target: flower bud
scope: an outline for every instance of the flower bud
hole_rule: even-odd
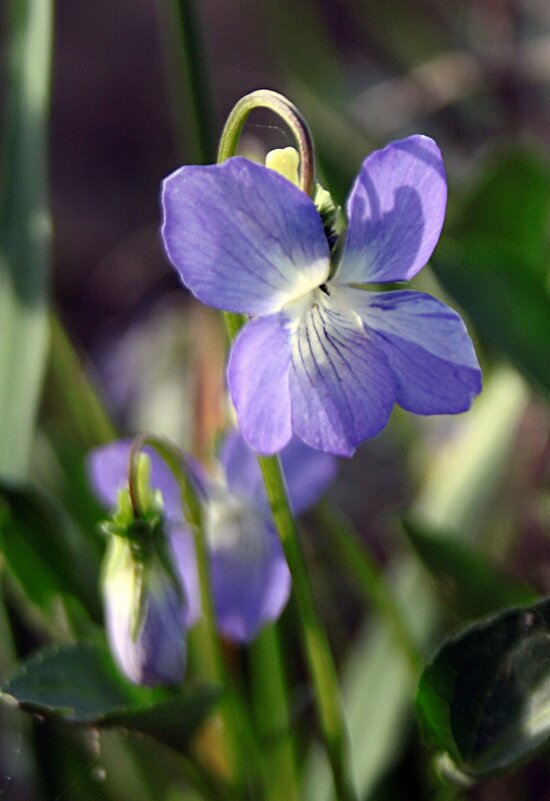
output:
[[[109,542],[103,577],[102,587],[108,636],[111,648],[119,667],[130,680],[136,683],[151,686],[159,684],[175,684],[182,681],[186,662],[185,602],[159,559],[154,557],[145,565],[135,560],[129,540],[113,537]]]
[[[140,510],[138,515],[128,489],[119,491],[118,506],[112,518],[103,527],[109,538],[102,574],[101,584],[109,643],[114,656],[120,668],[129,679],[135,683],[149,686],[180,683],[184,675],[187,654],[186,635],[187,602],[172,562],[166,539],[165,524],[160,495],[151,491],[148,484],[148,459],[141,453],[136,483]]]

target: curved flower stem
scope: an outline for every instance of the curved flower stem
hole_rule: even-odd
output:
[[[296,140],[300,157],[300,188],[311,196],[315,187],[315,169],[313,140],[306,122],[297,108],[284,96],[271,90],[255,90],[239,100],[227,118],[220,140],[218,152],[218,164],[236,154],[239,138],[246,120],[251,111],[257,108],[269,109],[279,116],[288,125]]]
[[[299,539],[298,531],[290,505],[278,456],[258,457],[268,497],[285,554],[293,579],[293,588],[296,596],[304,638],[306,654],[314,686],[315,696],[321,727],[333,773],[338,801],[352,801],[357,797],[349,777],[346,761],[346,735],[336,671],[327,638],[316,611],[306,564]]]
[[[300,157],[299,175],[300,179],[300,188],[311,197],[315,190],[315,164],[313,140],[307,123],[297,108],[284,96],[271,90],[262,89],[253,91],[239,100],[230,112],[221,135],[219,144],[217,162],[221,163],[236,154],[241,133],[247,118],[254,109],[261,108],[267,109],[278,115],[287,125],[295,137]],[[224,318],[230,342],[234,339],[246,321],[245,316],[231,312],[224,312]]]
[[[221,714],[223,725],[223,738],[226,748],[226,757],[231,778],[238,788],[243,788],[250,768],[250,760],[247,754],[256,750],[246,717],[242,712],[238,697],[227,674],[215,621],[215,611],[210,576],[209,560],[204,531],[202,506],[189,471],[182,460],[182,454],[166,440],[156,436],[146,434],[137,438],[132,449],[133,453],[148,446],[155,450],[167,465],[181,488],[182,504],[186,520],[192,531],[194,540],[202,611],[204,616],[201,661],[207,679],[221,684],[225,689],[225,697],[222,701]],[[259,764],[256,756],[253,760],[254,765]]]
[[[299,176],[301,189],[311,197],[315,190],[315,161],[313,140],[307,123],[297,108],[284,96],[271,90],[261,89],[252,92],[242,98],[235,104],[226,121],[220,139],[217,162],[221,163],[236,154],[241,133],[247,118],[254,109],[261,108],[267,109],[278,115],[287,125],[295,137],[300,157]],[[230,312],[224,312],[224,318],[230,341],[233,340],[244,323],[246,319],[241,315]]]

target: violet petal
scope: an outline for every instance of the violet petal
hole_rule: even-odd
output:
[[[220,165],[184,166],[165,179],[163,186],[164,223],[162,233],[167,253],[185,285],[204,303],[224,310],[253,314],[265,314],[278,310],[286,302],[327,279],[329,268],[329,252],[320,217],[310,197],[274,171],[237,156]]]
[[[426,136],[416,135],[392,143],[385,148],[374,152],[365,160],[348,199],[347,209],[349,224],[343,255],[335,278],[339,283],[377,283],[405,281],[413,277],[428,261],[439,238],[444,218],[447,194],[446,178],[440,150],[434,141]]]
[[[290,387],[292,403],[292,425],[295,432],[304,442],[312,447],[338,455],[351,456],[360,442],[377,434],[388,422],[394,404],[394,390],[392,376],[384,354],[372,345],[353,311],[339,302],[338,287],[332,287],[330,298],[318,296],[317,300],[303,316],[294,337]]]
[[[286,325],[286,318],[282,313],[254,319],[242,329],[233,345],[228,366],[228,382],[233,402],[237,411],[240,429],[244,438],[254,450],[264,454],[271,454],[281,449],[289,440],[292,434],[288,378],[291,354],[290,349],[290,334]]]
[[[472,343],[462,319],[454,310],[427,294],[411,291],[399,291],[383,293],[374,293],[350,290],[357,298],[357,307],[361,306],[361,316],[373,335],[375,344],[385,355],[393,373],[396,389],[396,402],[406,409],[419,414],[459,413],[469,409],[473,398],[481,391],[481,372]]]

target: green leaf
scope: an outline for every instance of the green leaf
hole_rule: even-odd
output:
[[[468,542],[455,536],[432,527],[416,518],[409,517],[402,521],[403,529],[420,559],[432,575],[440,582],[445,595],[462,617],[471,618],[491,613],[504,607],[534,602],[536,595],[534,590],[525,584],[515,579],[495,564],[485,555]]]
[[[423,674],[419,687],[417,708],[423,730],[428,741],[449,754],[461,771],[474,775],[482,775],[507,768],[526,758],[547,741],[550,735],[550,598],[531,606],[508,610],[495,617],[478,622],[463,632],[445,642]]]
[[[0,481],[0,548],[8,565],[29,598],[43,610],[47,610],[54,595],[68,593],[79,599],[94,616],[99,614],[100,605],[97,584],[99,568],[99,553],[92,550],[87,540],[78,531],[66,514],[53,498],[37,487],[11,485]]]
[[[147,688],[131,684],[119,673],[105,644],[98,643],[81,643],[73,645],[51,648],[38,653],[21,665],[17,673],[3,686],[1,697],[26,711],[59,717],[69,722],[97,727],[122,727],[147,734],[177,749],[184,749],[188,740],[201,724],[221,696],[221,688],[213,686],[196,688],[183,694],[160,688]]]
[[[0,215],[0,319],[2,323],[2,335],[0,339],[0,419],[4,422],[0,428],[0,475],[18,479],[26,476],[43,376],[48,343],[47,290],[50,250],[50,230],[47,201],[46,135],[51,55],[52,0],[11,0],[11,52],[8,99],[5,117],[6,122],[1,150]]]
[[[76,723],[98,723],[111,713],[126,710],[136,705],[147,703],[159,695],[156,691],[132,685],[123,678],[117,670],[106,646],[95,644],[79,644],[49,648],[39,652],[23,663],[13,677],[2,688],[3,697],[9,696],[21,708],[43,714],[54,714]]]
[[[462,213],[458,227],[460,234],[486,235],[513,249],[521,261],[544,278],[548,270],[548,219],[550,215],[550,171],[548,163],[533,151],[517,148],[501,156],[496,165],[489,167],[469,197]]]
[[[550,399],[550,369],[548,357],[548,343],[550,339],[550,297],[548,287],[530,271],[528,262],[501,240],[478,234],[463,235],[459,243],[447,243],[438,250],[433,265],[434,271],[444,287],[457,301],[472,319],[481,335],[499,352],[513,363],[540,393]]]

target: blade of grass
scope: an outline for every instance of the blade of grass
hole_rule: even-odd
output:
[[[53,7],[51,0],[12,0],[5,14],[9,19],[9,58],[6,101],[0,155],[0,418],[0,473],[4,478],[19,479],[26,477],[47,350],[47,316],[46,301],[50,243],[46,191],[46,125],[49,107],[49,90]],[[3,709],[0,718],[5,756],[13,754],[12,768],[17,770],[19,787],[26,787],[29,794],[33,796],[35,769],[30,743],[30,724],[10,709]],[[4,609],[4,599],[2,594],[0,610],[3,649],[2,672],[15,660],[10,623]]]
[[[53,10],[51,0],[11,0],[11,43],[9,84],[2,152],[0,200],[0,319],[2,327],[0,348],[0,475],[11,478],[24,478],[27,470],[48,345],[47,295],[50,252],[50,227],[47,201],[46,130],[48,114]]]
[[[171,97],[177,145],[187,141],[186,163],[209,163],[215,161],[217,140],[212,118],[213,104],[206,63],[200,19],[200,7],[192,0],[168,0],[160,4],[161,20],[161,34],[165,40],[166,78],[167,87]]]
[[[75,349],[57,316],[51,315],[50,325],[49,388],[56,400],[57,408],[61,408],[61,415],[73,437],[77,436],[81,445],[86,449],[107,443],[116,438],[116,432],[112,423],[91,380],[84,370],[81,362]]]

